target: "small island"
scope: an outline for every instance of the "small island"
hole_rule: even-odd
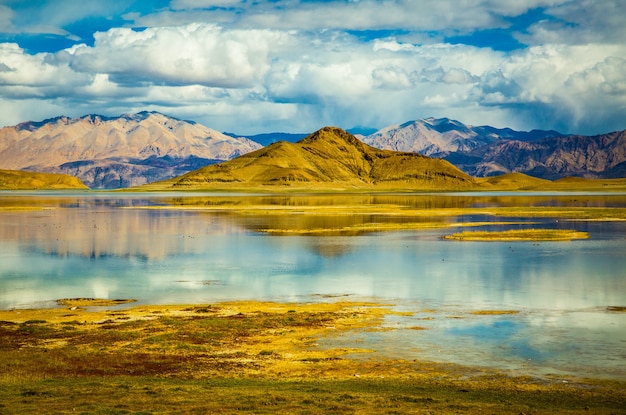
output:
[[[519,229],[515,230],[491,231],[467,231],[443,236],[443,239],[461,241],[568,241],[578,239],[586,239],[590,236],[587,232],[583,232],[572,230],[550,229]]]

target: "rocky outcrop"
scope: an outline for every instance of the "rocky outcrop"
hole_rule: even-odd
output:
[[[594,136],[566,136],[550,138],[529,142],[513,140],[502,140],[467,153],[458,152],[445,158],[470,174],[476,176],[487,176],[511,172],[521,172],[526,174],[551,180],[569,176],[574,176],[590,178],[610,178],[625,177],[626,165],[626,131],[622,131]]]

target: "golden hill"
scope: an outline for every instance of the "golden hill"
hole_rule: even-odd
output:
[[[150,188],[171,189],[202,189],[253,188],[277,186],[310,189],[373,189],[382,188],[386,189],[463,190],[474,188],[474,179],[446,161],[427,157],[418,154],[376,149],[365,144],[352,135],[339,128],[326,127],[308,136],[297,143],[279,142],[223,163],[207,166],[171,180],[146,186]]]
[[[35,190],[66,189],[87,189],[87,186],[78,178],[71,176],[62,174],[40,173],[10,170],[0,170],[0,189],[5,190]]]
[[[553,183],[549,180],[534,177],[518,172],[514,172],[501,175],[475,179],[481,186],[487,189],[490,187],[500,190],[514,190],[537,189],[553,187]]]

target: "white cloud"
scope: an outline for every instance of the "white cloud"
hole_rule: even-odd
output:
[[[357,124],[381,126],[427,116],[450,116],[472,124],[492,124],[517,128],[557,128],[569,132],[597,132],[625,127],[623,121],[626,82],[623,69],[626,52],[625,32],[619,25],[624,14],[617,1],[583,2],[584,8],[563,0],[524,0],[514,1],[478,0],[461,4],[453,0],[336,2],[284,0],[274,2],[225,0],[174,0],[168,9],[143,15],[137,12],[127,15],[133,25],[148,24],[148,29],[115,28],[96,33],[93,47],[83,44],[52,54],[29,54],[15,44],[0,44],[0,98],[19,109],[0,113],[0,123],[13,124],[24,120],[22,102],[42,102],[32,114],[41,114],[42,107],[54,112],[44,116],[60,115],[65,107],[81,113],[104,112],[107,116],[135,110],[153,109],[184,118],[195,119],[217,129],[249,133],[273,130],[307,131],[329,124],[350,127]],[[507,17],[516,17],[535,7],[546,7],[544,14],[556,17],[534,24],[527,33],[517,35],[534,46],[507,53],[487,48],[442,43],[445,34],[458,34],[486,28],[508,26]],[[369,38],[361,33],[351,34],[347,31],[387,29],[403,31],[394,37]],[[54,15],[51,21],[54,28],[71,19]],[[428,41],[413,44],[405,39],[425,37]],[[74,15],[79,17],[104,12],[100,9]],[[43,24],[39,17],[29,27]]]
[[[599,44],[626,44],[626,31],[623,24],[626,20],[626,5],[623,0],[612,0],[594,1],[586,0],[575,2],[559,2],[546,10],[546,13],[557,18],[557,21],[542,20],[533,25],[529,31],[529,36],[520,36],[522,40],[536,45],[550,43],[577,44],[583,45],[592,43]]]
[[[477,0],[470,2],[460,2],[456,0],[409,0],[309,1],[291,0],[261,1],[255,2],[231,0],[173,0],[170,5],[170,10],[159,11],[138,18],[135,24],[164,25],[175,24],[180,25],[192,22],[203,21],[219,22],[233,27],[246,28],[265,28],[307,30],[332,29],[351,30],[374,30],[383,29],[425,31],[445,30],[451,34],[472,32],[475,28],[507,28],[510,24],[505,17],[515,16],[537,7],[542,7],[567,3],[567,0],[519,0],[511,1]]]
[[[372,78],[373,78],[375,87],[385,89],[405,89],[413,87],[413,82],[408,72],[399,66],[387,66],[387,67],[374,69],[372,72]]]
[[[269,30],[241,31],[226,31],[215,25],[192,24],[180,27],[152,28],[140,31],[124,28],[112,29],[103,33],[95,33],[95,47],[82,46],[73,51],[71,60],[72,66],[76,71],[90,73],[106,73],[119,84],[132,84],[140,82],[159,83],[174,85],[200,84],[208,86],[237,87],[251,86],[261,78],[268,69],[268,52],[271,44],[280,41],[280,34]]]
[[[76,74],[65,64],[58,65],[47,61],[48,55],[43,53],[34,55],[27,54],[15,43],[0,43],[0,63],[4,69],[0,73],[0,96],[6,96],[8,91],[13,91],[12,95],[20,95],[20,91],[27,96],[37,96],[44,97],[58,94],[66,87],[84,84],[90,76]]]

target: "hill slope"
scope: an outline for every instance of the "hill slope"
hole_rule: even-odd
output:
[[[423,189],[467,189],[473,186],[475,180],[446,161],[427,157],[414,153],[407,153],[376,149],[365,144],[352,135],[338,128],[326,127],[306,137],[297,143],[279,142],[259,150],[216,165],[211,165],[161,184],[165,188],[183,189],[270,186],[275,185],[308,188],[366,188],[373,187]]]
[[[104,188],[125,187],[173,177],[195,169],[203,165],[229,159],[261,147],[260,145],[244,138],[233,138],[196,123],[175,119],[156,112],[141,112],[136,114],[128,114],[117,117],[90,115],[78,118],[59,117],[39,122],[28,122],[0,129],[0,168],[19,170],[65,173],[80,177],[89,187]]]
[[[66,175],[60,174],[37,173],[11,170],[0,170],[0,190],[35,190],[66,189],[86,189],[87,187],[78,178]]]

